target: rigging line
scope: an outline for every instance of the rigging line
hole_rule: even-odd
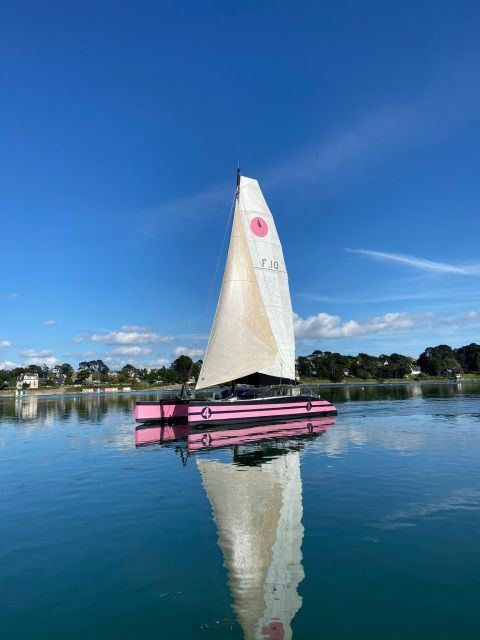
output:
[[[212,280],[211,280],[209,292],[205,306],[202,321],[200,327],[200,331],[196,336],[194,344],[194,351],[197,350],[200,337],[203,333],[206,321],[206,317],[212,296],[219,269],[221,258],[222,257],[226,239],[236,202],[237,198],[237,191],[236,191],[231,205],[220,248],[217,258],[216,266]],[[192,365],[189,376],[190,378],[193,368],[193,358],[192,360]]]

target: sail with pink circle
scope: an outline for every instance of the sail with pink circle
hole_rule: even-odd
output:
[[[261,374],[287,382],[295,380],[295,352],[292,308],[285,260],[273,217],[256,180],[242,176],[240,180],[226,265],[216,313],[203,363],[196,387],[199,389],[247,377],[252,374]]]

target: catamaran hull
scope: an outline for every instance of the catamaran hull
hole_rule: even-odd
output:
[[[152,422],[160,422],[168,424],[186,424],[190,427],[197,428],[213,425],[246,424],[250,423],[277,422],[293,419],[335,416],[337,412],[336,408],[329,402],[315,397],[303,396],[262,399],[230,401],[163,400],[150,402],[140,402],[136,403],[135,417],[137,422],[145,423]]]

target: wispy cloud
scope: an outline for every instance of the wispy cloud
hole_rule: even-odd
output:
[[[414,268],[426,271],[441,273],[446,273],[464,275],[480,275],[480,265],[461,266],[440,262],[432,261],[428,259],[416,257],[408,255],[362,249],[352,249],[346,248],[345,251],[361,255],[378,260],[400,263]]]
[[[382,521],[373,524],[383,529],[393,529],[410,526],[416,526],[423,519],[434,514],[441,512],[447,512],[457,510],[476,510],[480,509],[480,491],[476,488],[465,488],[453,491],[451,495],[437,500],[430,503],[411,503],[403,510],[398,511],[386,516]]]
[[[52,319],[44,321],[44,324],[47,326],[52,326],[56,324],[58,322],[55,320]]]
[[[0,348],[7,348],[11,346],[11,341],[9,340],[0,340]]]
[[[322,313],[304,319],[294,313],[294,323],[295,335],[297,339],[334,339],[366,336],[375,334],[408,331],[427,327],[434,328],[458,328],[474,324],[480,324],[480,313],[474,309],[462,314],[447,316],[443,316],[430,312],[412,314],[396,312],[374,317],[359,321],[353,320],[344,321],[338,316]]]
[[[95,355],[95,351],[87,351],[83,352],[68,352],[63,354],[62,357],[65,358],[70,358],[79,360],[83,360],[87,358],[91,357]]]
[[[315,139],[308,145],[288,153],[277,163],[261,171],[262,183],[270,190],[291,189],[300,184],[317,184],[335,181],[340,176],[344,179],[353,170],[363,170],[367,162],[406,146],[438,140],[453,134],[477,114],[480,103],[480,92],[476,80],[478,61],[470,56],[470,60],[459,59],[439,68],[437,73],[425,85],[425,89],[412,100],[402,104],[398,99],[390,104],[380,104],[368,111],[344,122],[336,130],[325,133]],[[171,200],[153,209],[144,212],[146,230],[162,225],[162,229],[173,221],[194,220],[225,208],[233,192],[233,185],[221,183],[212,185],[189,195]]]
[[[20,296],[21,295],[17,292],[12,292],[9,296],[10,299],[15,300],[13,299],[18,299]]]
[[[167,228],[174,228],[180,224],[201,218],[207,217],[214,212],[228,209],[229,198],[233,200],[233,189],[231,184],[220,183],[208,186],[190,195],[174,199],[153,208],[141,211],[136,215],[142,222],[142,229],[144,233],[155,232],[161,226],[163,231]]]

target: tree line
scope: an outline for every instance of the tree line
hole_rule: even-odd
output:
[[[400,379],[410,376],[414,377],[431,376],[435,377],[444,376],[450,377],[461,373],[480,374],[480,345],[472,343],[455,349],[447,345],[439,345],[435,347],[427,347],[417,359],[397,353],[374,356],[364,353],[360,353],[355,356],[326,351],[315,350],[309,356],[299,356],[298,361],[298,375],[302,378],[315,378],[336,381],[352,378],[381,380],[388,379]]]
[[[181,355],[168,367],[163,366],[159,368],[138,368],[126,363],[119,371],[113,371],[100,359],[80,362],[77,372],[68,362],[53,367],[34,365],[29,365],[25,367],[19,367],[9,370],[0,370],[0,388],[15,387],[18,377],[25,373],[37,374],[39,378],[39,384],[43,387],[62,385],[87,384],[91,382],[103,384],[129,384],[139,382],[162,385],[182,383],[192,379],[197,379],[200,371],[202,360],[195,362],[189,356]]]
[[[446,345],[426,348],[417,359],[396,353],[373,356],[362,352],[355,356],[326,351],[315,350],[310,355],[298,357],[297,372],[300,379],[313,378],[338,382],[350,378],[385,380],[383,379],[400,379],[410,376],[414,377],[431,376],[435,377],[466,373],[471,374],[480,374],[480,345],[473,343],[456,349]],[[84,384],[91,382],[103,384],[125,384],[138,382],[161,385],[181,383],[198,378],[202,361],[194,361],[186,355],[180,355],[169,367],[151,368],[138,368],[128,363],[119,371],[114,372],[100,359],[80,362],[77,372],[68,362],[52,367],[33,365],[6,370],[0,370],[0,388],[14,387],[19,376],[24,373],[37,373],[41,386]]]

